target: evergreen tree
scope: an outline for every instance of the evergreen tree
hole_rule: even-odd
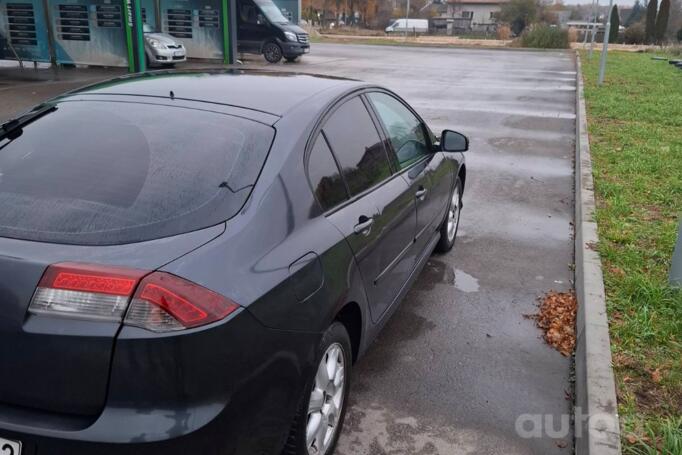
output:
[[[670,13],[670,0],[662,0],[658,14],[655,26],[655,38],[657,43],[662,43],[665,37]]]
[[[619,33],[620,22],[619,13],[617,5],[614,5],[611,15],[609,37],[609,43],[613,43],[617,42]],[[661,0],[665,2],[670,0]]]
[[[624,24],[625,27],[629,27],[634,24],[640,21],[644,16],[646,10],[642,5],[639,0],[636,0],[631,11]]]
[[[534,0],[511,0],[501,6],[500,17],[502,21],[510,23],[511,28],[515,35],[519,35],[525,28],[527,26],[535,21],[539,13],[538,3]]]
[[[655,32],[656,18],[658,7],[657,0],[649,0],[647,7],[646,20],[645,35],[646,39],[646,43],[651,43],[655,42]]]

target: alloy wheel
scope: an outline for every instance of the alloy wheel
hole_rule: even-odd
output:
[[[346,384],[345,369],[345,360],[343,348],[339,343],[334,343],[328,347],[319,364],[309,402],[306,432],[306,446],[309,455],[325,455],[333,440],[338,429],[338,425],[344,404],[344,393]]]
[[[273,43],[267,43],[264,49],[264,56],[267,61],[271,63],[276,63],[280,61],[282,57],[282,53],[278,45]]]
[[[447,237],[449,242],[452,242],[454,238],[456,233],[459,220],[460,212],[460,195],[459,188],[457,185],[454,190],[449,208],[448,214],[447,227]]]

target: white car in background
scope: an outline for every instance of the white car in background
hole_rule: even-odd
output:
[[[388,33],[404,32],[417,33],[428,33],[429,28],[429,24],[427,19],[403,19],[396,19],[392,24],[385,28],[385,32]]]
[[[168,34],[158,32],[151,26],[145,23],[143,27],[145,46],[145,50],[148,66],[169,66],[186,61],[186,49],[183,44]]]

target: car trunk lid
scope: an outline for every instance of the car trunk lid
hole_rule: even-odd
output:
[[[28,308],[40,280],[48,266],[55,263],[72,262],[141,269],[151,271],[204,244],[222,233],[225,227],[220,225],[182,235],[145,242],[113,246],[80,246],[43,243],[0,238],[0,361],[2,365],[0,376],[0,404],[30,408],[35,410],[85,416],[98,414],[105,404],[111,361],[115,339],[120,327],[120,322],[83,320],[40,314],[29,314]]]

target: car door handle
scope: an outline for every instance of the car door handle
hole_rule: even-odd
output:
[[[368,235],[372,226],[374,222],[374,218],[369,218],[363,215],[359,217],[359,223],[354,226],[354,233],[359,234]]]
[[[420,200],[423,200],[428,190],[422,187],[421,186],[415,194],[415,197]]]

